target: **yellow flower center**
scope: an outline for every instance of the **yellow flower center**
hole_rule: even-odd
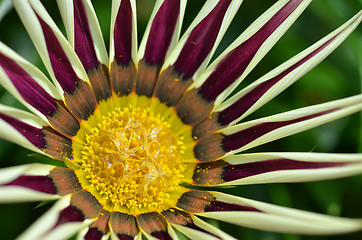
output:
[[[184,173],[186,168],[185,159],[185,151],[187,147],[183,135],[176,134],[177,127],[170,123],[170,117],[166,118],[160,114],[156,114],[148,107],[142,107],[130,105],[122,108],[117,107],[107,115],[85,134],[85,144],[80,151],[81,156],[77,163],[77,175],[83,187],[90,191],[106,208],[131,213],[165,209],[167,204],[171,204],[172,195],[182,191],[181,183],[185,181]]]

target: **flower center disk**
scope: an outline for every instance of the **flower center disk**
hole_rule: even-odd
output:
[[[81,152],[81,159],[77,161],[77,175],[83,187],[90,191],[107,209],[116,209],[130,213],[157,210],[163,209],[175,192],[180,192],[181,184],[185,179],[183,174],[186,168],[184,162],[186,145],[182,136],[176,134],[171,123],[160,114],[156,114],[148,107],[131,106],[120,108],[116,108],[106,116],[102,116],[102,120],[85,135],[85,143]]]

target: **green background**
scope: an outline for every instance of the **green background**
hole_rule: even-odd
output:
[[[339,48],[317,67],[275,99],[249,117],[251,119],[357,94],[361,92],[362,76],[362,40],[361,29],[357,29]],[[276,184],[244,186],[226,190],[235,195],[300,209],[339,216],[350,217],[362,217],[362,176],[356,176],[343,179],[310,183]],[[310,6],[287,32],[270,52],[244,81],[241,86],[245,86],[309,46],[345,22],[362,8],[362,2],[358,0],[315,0]],[[353,153],[362,151],[361,113],[350,116],[314,129],[252,149],[250,152],[267,151],[295,151]],[[50,206],[36,207],[38,203],[24,203],[20,204],[6,204],[0,205],[0,239],[13,239],[18,235],[47,210]],[[9,46],[44,71],[41,61],[14,10],[12,8],[0,22],[0,40]],[[266,0],[245,0],[216,52],[221,53],[246,27],[276,1]],[[339,239],[353,240],[362,238],[362,232],[340,236],[303,236],[288,234],[280,234],[249,229],[212,221],[212,223],[239,239],[284,240]],[[35,158],[27,156],[31,152],[13,144],[0,139],[0,167],[4,167],[39,161]],[[107,45],[109,41],[109,32],[111,1],[93,1]],[[138,3],[138,34],[140,40],[153,5],[153,1],[141,0]],[[183,28],[183,32],[194,18],[204,2],[200,0],[190,0],[187,6]],[[43,1],[47,9],[58,25],[64,31],[55,1]],[[10,94],[0,87],[0,103],[16,107],[23,108]]]

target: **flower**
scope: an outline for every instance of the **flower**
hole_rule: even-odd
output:
[[[0,136],[54,160],[54,165],[35,163],[5,168],[0,171],[0,202],[57,200],[50,210],[21,235],[19,239],[65,239],[77,234],[84,239],[100,239],[104,236],[116,239],[142,239],[142,235],[152,239],[177,239],[178,233],[193,239],[234,239],[199,217],[211,218],[243,226],[272,231],[311,234],[331,234],[362,230],[362,220],[334,217],[294,210],[223,193],[211,188],[250,184],[284,182],[301,182],[336,178],[362,173],[362,154],[343,154],[279,152],[243,153],[249,149],[311,128],[362,110],[362,94],[347,98],[249,121],[241,121],[277,95],[324,59],[355,29],[362,19],[361,12],[321,40],[235,94],[234,90],[278,40],[309,4],[308,0],[278,1],[241,34],[223,53],[210,64],[210,59],[242,1],[207,1],[186,32],[179,38],[186,1],[167,0],[157,1],[139,48],[137,42],[135,0],[115,0],[112,4],[110,49],[108,56],[97,19],[91,3],[87,0],[57,1],[65,25],[68,41],[63,35],[39,1],[35,0],[22,1],[14,0],[14,5],[38,52],[53,83],[39,70],[5,45],[0,42],[0,83],[32,112],[31,113],[0,104]]]

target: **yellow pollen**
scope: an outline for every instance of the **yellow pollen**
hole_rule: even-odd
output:
[[[166,202],[171,192],[177,191],[184,180],[183,173],[185,169],[183,162],[183,154],[186,147],[182,137],[177,136],[172,132],[170,123],[161,116],[155,114],[148,108],[130,107],[116,108],[106,116],[103,116],[101,121],[86,134],[85,139],[86,143],[81,151],[81,160],[77,162],[78,169],[84,177],[82,181],[93,188],[100,201],[107,205],[123,207],[129,210],[157,208]]]

